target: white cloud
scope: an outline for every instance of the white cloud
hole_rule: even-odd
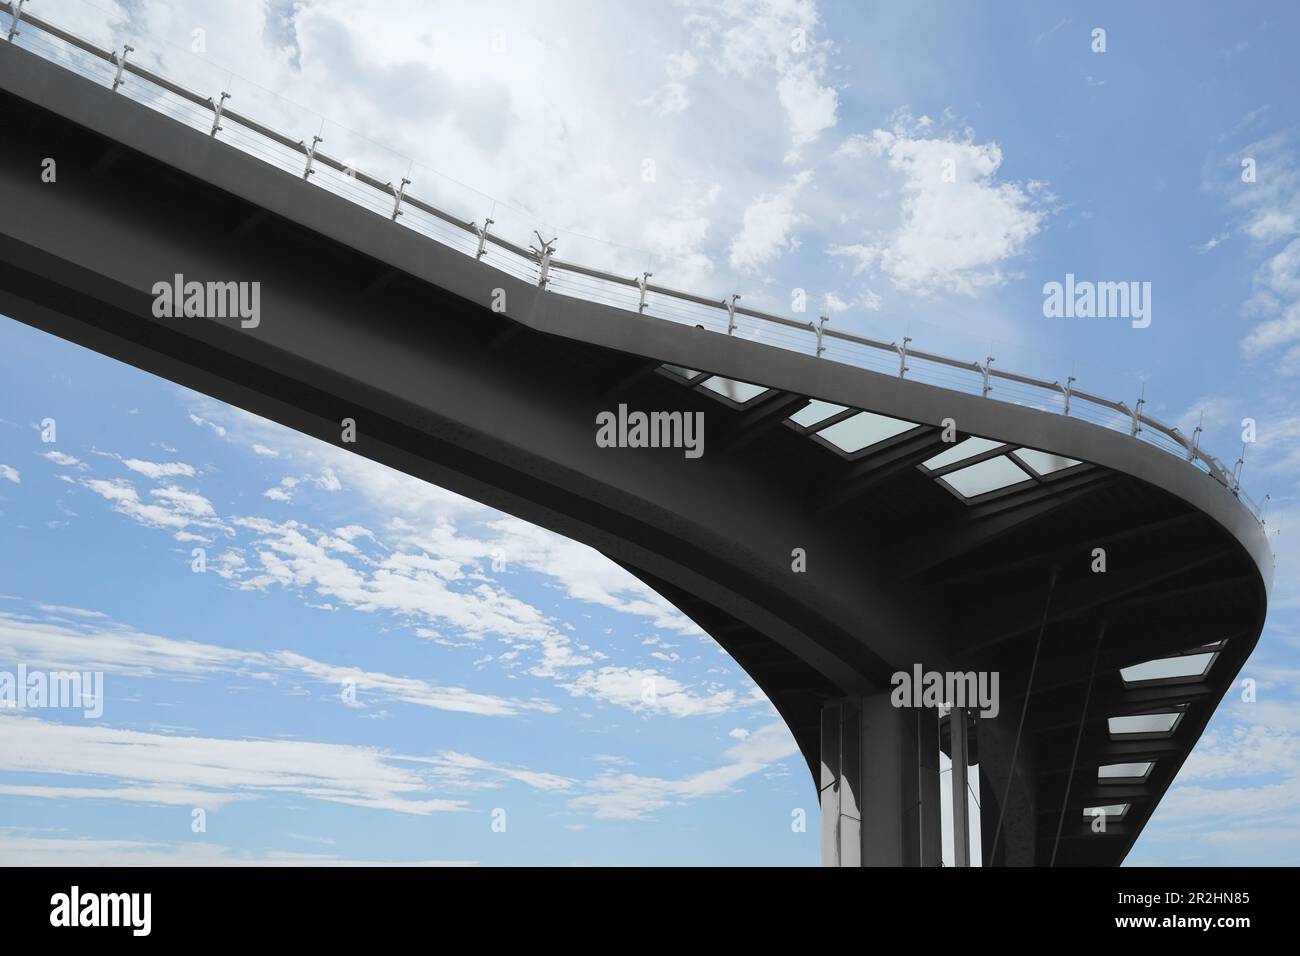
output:
[[[10,772],[125,781],[122,791],[94,783],[95,797],[130,800],[166,796],[203,808],[210,799],[214,808],[230,799],[292,794],[325,801],[419,815],[470,809],[464,801],[429,797],[431,782],[409,765],[411,759],[367,747],[285,740],[243,740],[146,733],[98,725],[66,724],[4,714],[0,722],[6,745],[0,752],[0,769]],[[178,790],[194,799],[179,799]]]
[[[194,477],[196,472],[192,465],[182,462],[158,463],[135,459],[128,459],[121,462],[129,469],[139,473],[152,480],[164,477]]]
[[[33,835],[10,829],[0,831],[0,856],[9,861],[26,866],[48,867],[161,866],[365,866],[460,866],[475,865],[472,861],[414,860],[407,862],[372,861],[322,854],[276,851],[250,851],[227,847],[207,841],[177,843],[98,839],[79,837],[49,837]]]
[[[150,490],[150,495],[159,499],[176,511],[184,514],[207,517],[215,515],[215,511],[210,501],[203,496],[196,493],[187,491],[176,486],[169,486]]]
[[[116,480],[90,479],[82,482],[87,488],[114,504],[114,509],[147,526],[161,528],[183,529],[191,522],[188,518],[161,505],[151,505],[141,502],[133,484],[124,480]]]
[[[32,666],[52,670],[96,671],[157,679],[184,679],[220,675],[250,675],[260,680],[303,679],[329,686],[329,694],[337,696],[346,684],[354,686],[360,703],[401,702],[442,711],[509,717],[528,711],[552,713],[559,709],[544,700],[521,700],[470,691],[457,686],[442,686],[420,679],[396,676],[352,666],[329,664],[289,650],[254,651],[170,638],[132,630],[103,622],[103,613],[59,606],[37,605],[49,614],[69,614],[95,621],[78,628],[54,622],[37,622],[9,612],[0,612],[0,660],[21,660]]]
[[[676,779],[641,776],[629,773],[604,772],[584,786],[588,792],[569,800],[570,808],[592,813],[597,819],[628,820],[649,820],[656,812],[701,798],[731,792],[743,780],[798,752],[787,728],[779,721],[760,728],[725,752],[726,762],[715,768]]]
[[[1242,341],[1243,352],[1250,358],[1277,352],[1300,340],[1300,238],[1295,238],[1264,262],[1257,271],[1254,278],[1255,289],[1251,309],[1253,313],[1264,316],[1263,320],[1253,327]]]
[[[296,520],[278,523],[262,519],[237,518],[232,523],[258,534],[253,546],[260,566],[251,566],[238,579],[239,587],[259,590],[275,586],[313,589],[318,596],[336,599],[362,612],[386,611],[434,625],[449,626],[463,636],[480,641],[489,636],[541,652],[529,671],[539,676],[553,675],[560,668],[590,663],[540,610],[489,583],[469,581],[457,560],[430,557],[425,551],[392,553],[372,567],[358,567],[320,543],[322,539]]]
[[[805,145],[816,140],[822,132],[834,126],[837,120],[838,95],[834,89],[822,84],[818,71],[806,65],[800,64],[791,69],[780,78],[777,85],[778,97],[790,123],[793,143],[797,146]]]
[[[324,490],[332,492],[338,491],[342,489],[342,485],[332,469],[326,468],[322,474],[312,480],[316,485]]]
[[[47,613],[61,615],[70,615],[81,618],[102,619],[108,617],[102,612],[90,610],[69,606],[38,603],[34,606]]]
[[[20,472],[7,464],[0,464],[0,476],[15,484],[21,483]]]
[[[1214,236],[1205,242],[1195,247],[1198,252],[1203,253],[1208,253],[1224,243],[1231,237],[1231,233],[1225,231]]]
[[[769,74],[775,77],[776,99],[784,113],[794,149],[815,141],[823,131],[837,123],[838,93],[825,82],[829,64],[830,42],[816,38],[820,20],[815,1],[807,0],[725,0],[694,13],[696,22],[707,22],[721,33],[723,69],[747,79]]]
[[[526,710],[556,712],[558,708],[544,701],[519,701],[488,694],[472,692],[460,687],[439,687],[419,679],[395,677],[358,668],[325,664],[290,651],[277,651],[266,656],[271,664],[289,668],[327,683],[339,686],[349,683],[354,684],[362,703],[367,694],[374,694],[382,700],[392,700],[444,711],[470,713],[488,716],[514,716]]]
[[[59,451],[50,451],[42,455],[42,457],[60,466],[84,468],[86,467],[80,460],[72,456]]]
[[[687,90],[687,81],[696,73],[699,64],[696,58],[688,50],[678,53],[669,53],[664,56],[665,82],[655,96],[642,101],[642,105],[652,105],[662,117],[682,112],[688,107],[690,102]]]
[[[804,170],[791,179],[780,191],[760,196],[744,212],[741,232],[732,241],[728,258],[732,267],[742,272],[753,273],[792,247],[791,232],[805,218],[796,205],[797,194],[813,179],[812,170]]]
[[[1240,342],[1243,355],[1250,360],[1268,359],[1285,377],[1300,373],[1300,165],[1294,133],[1275,133],[1255,140],[1210,164],[1206,187],[1223,195],[1235,219],[1234,230],[1252,240],[1247,254],[1262,256],[1252,278],[1252,293],[1241,309],[1245,317],[1255,322]],[[1254,182],[1242,182],[1242,162],[1253,161],[1257,174]],[[1249,128],[1265,113],[1265,108],[1250,113],[1240,127]]]
[[[150,495],[160,500],[157,504],[142,501],[133,485],[124,479],[83,479],[82,485],[112,503],[114,510],[148,527],[167,530],[180,534],[193,526],[230,533],[230,529],[217,518],[210,502],[201,495],[172,486],[151,490]]]
[[[222,426],[213,423],[195,415],[191,414],[189,418],[196,426],[211,428],[219,437],[224,437],[226,433],[226,429]]]
[[[432,758],[418,758],[418,762],[435,766],[440,783],[475,788],[497,786],[502,779],[517,782],[539,791],[562,791],[571,789],[575,783],[572,779],[556,774],[497,764],[466,754],[453,751],[445,751]]]
[[[996,180],[1003,153],[995,143],[976,143],[968,129],[961,138],[926,136],[935,124],[931,119],[899,113],[891,130],[875,129],[870,138],[857,137],[841,145],[838,156],[856,161],[881,158],[898,177],[902,196],[898,227],[867,243],[831,243],[828,253],[851,259],[856,274],[875,267],[899,289],[921,295],[949,292],[970,295],[1005,282],[1004,262],[1023,253],[1029,240],[1039,232],[1047,213],[1034,194],[1045,192],[1041,184],[1031,183],[1026,186]]]
[[[628,708],[636,712],[662,713],[674,717],[693,717],[718,714],[765,701],[761,696],[743,696],[730,688],[712,687],[696,693],[678,681],[654,670],[614,666],[581,672],[570,682],[561,682],[560,686],[576,697],[586,697]]]

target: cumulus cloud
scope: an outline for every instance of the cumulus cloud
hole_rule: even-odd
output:
[[[713,4],[705,4],[691,17],[696,25],[707,24],[720,37],[722,69],[745,78],[768,74],[775,77],[776,98],[787,121],[792,146],[796,148],[812,142],[837,123],[838,93],[827,81],[831,44],[817,35],[822,22],[813,0],[728,0]],[[712,37],[702,41],[712,46]]]
[[[752,273],[793,247],[791,233],[804,218],[796,204],[798,194],[813,178],[812,170],[804,170],[795,176],[780,191],[759,197],[744,210],[741,232],[732,241],[729,256],[730,264],[739,271]]]
[[[927,117],[917,119],[904,112],[896,116],[892,129],[875,129],[869,137],[853,136],[836,151],[839,158],[856,162],[882,160],[895,175],[901,196],[899,225],[866,242],[829,244],[828,254],[847,259],[856,275],[875,268],[902,291],[923,295],[947,292],[970,295],[1006,282],[1005,262],[1023,253],[1029,240],[1039,232],[1048,213],[1043,206],[1048,197],[1042,184],[1021,185],[996,178],[1004,157],[996,143],[976,143],[969,129],[961,136],[934,136],[935,123]]]
[[[664,56],[664,68],[665,80],[663,86],[654,96],[642,101],[642,105],[653,106],[659,114],[665,116],[684,111],[690,104],[686,83],[697,71],[699,63],[695,56],[688,50],[677,53],[669,53]]]

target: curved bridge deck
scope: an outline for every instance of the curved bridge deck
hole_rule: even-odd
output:
[[[0,45],[0,313],[336,444],[343,418],[356,420],[355,451],[596,547],[646,581],[709,632],[761,686],[789,725],[817,780],[827,702],[888,690],[892,674],[914,670],[999,672],[1000,714],[977,723],[986,849],[1002,820],[994,863],[1116,864],[1123,859],[1255,644],[1263,625],[1273,561],[1260,523],[1227,486],[1176,456],[1096,424],[829,361],[548,292],[438,243],[6,43]],[[260,321],[154,317],[154,285],[180,274],[191,280],[260,282]],[[597,416],[619,408],[703,415],[703,456],[691,459],[679,448],[602,448],[595,441]],[[1104,834],[1092,832],[1085,808],[1114,807]],[[40,181],[43,158],[58,157],[57,184]],[[795,549],[806,555],[806,571],[792,570]],[[1105,573],[1094,570],[1096,548],[1105,550]]]

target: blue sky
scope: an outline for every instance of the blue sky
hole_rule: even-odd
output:
[[[1300,858],[1299,619],[1295,571],[1300,423],[1300,122],[1295,47],[1300,11],[1290,4],[830,4],[759,2],[446,8],[410,3],[224,4],[50,0],[40,14],[108,45],[130,39],[136,58],[299,136],[323,131],[326,148],[383,178],[412,169],[410,191],[478,219],[495,199],[498,228],[521,240],[533,225],[558,232],[560,255],[712,294],[744,293],[745,303],[789,315],[795,288],[842,327],[1053,378],[1132,403],[1144,387],[1149,412],[1188,431],[1204,414],[1206,447],[1232,464],[1244,416],[1259,422],[1243,482],[1268,508],[1279,561],[1269,623],[1245,674],[1260,682],[1257,703],[1231,693],[1130,857],[1131,863],[1291,863]],[[692,623],[592,551],[5,320],[0,323],[0,592],[0,668],[51,656],[107,671],[103,718],[45,711],[2,716],[8,745],[0,756],[0,850],[13,860],[315,858],[410,861],[815,864],[818,855],[814,791],[789,736],[747,677]],[[1044,318],[1042,285],[1065,277],[1152,283],[1152,323]],[[191,808],[208,807],[207,833],[191,833]],[[191,572],[191,548],[207,548],[208,571]],[[57,421],[57,442],[41,442],[42,419]],[[808,833],[792,832],[791,813],[807,810]],[[1256,182],[1241,181],[1242,159],[1255,160]],[[1106,52],[1091,52],[1096,27],[1106,30]],[[506,810],[506,832],[491,831],[495,808]],[[933,175],[951,159],[956,182]],[[339,697],[351,679],[359,707]]]

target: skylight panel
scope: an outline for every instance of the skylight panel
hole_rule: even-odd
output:
[[[1166,679],[1199,677],[1204,675],[1215,656],[1214,652],[1157,659],[1120,669],[1121,677],[1127,683],[1134,683]]]
[[[824,429],[817,433],[822,437],[846,453],[853,453],[917,427],[916,423],[908,422],[864,411]]]
[[[1140,734],[1156,733],[1161,734],[1172,732],[1182,715],[1181,712],[1169,712],[1119,716],[1108,718],[1108,730],[1113,735]]]
[[[804,428],[809,428],[847,409],[844,406],[829,402],[814,399],[804,408],[790,416],[790,420]]]
[[[1015,453],[1016,457],[1028,465],[1040,476],[1045,476],[1081,464],[1081,462],[1064,456],[1027,448],[1020,448]]]
[[[718,376],[713,376],[700,383],[700,387],[705,388],[729,399],[739,404],[743,404],[769,391],[767,387],[738,381]]]
[[[662,368],[674,374],[687,379],[692,379],[701,373],[680,366],[669,364],[662,364]]]
[[[1032,480],[1028,474],[1004,455],[957,470],[944,476],[941,480],[947,483],[964,498],[972,498],[990,492]]]
[[[1121,780],[1140,780],[1145,778],[1155,764],[1152,760],[1143,762],[1119,763],[1103,765],[1098,768],[1098,781],[1103,782]]]
[[[977,437],[970,437],[924,462],[924,467],[931,470],[935,470],[949,466],[974,456],[999,447],[1004,443]]]

